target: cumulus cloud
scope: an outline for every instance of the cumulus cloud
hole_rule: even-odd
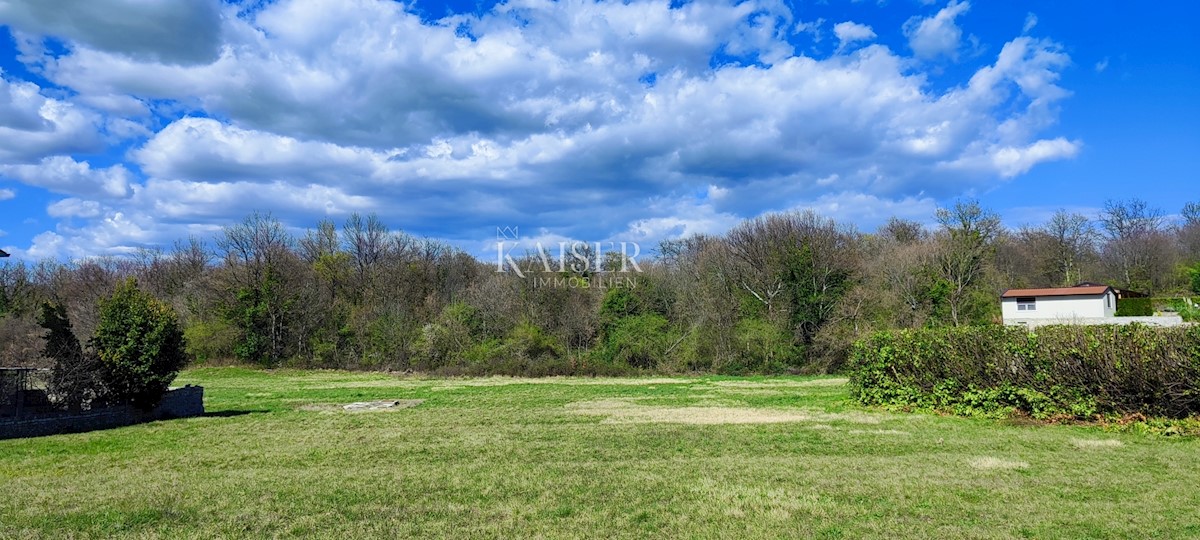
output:
[[[1023,27],[1022,32],[1027,33],[1031,31],[1038,23],[1038,17],[1033,13],[1031,12],[1027,14]]]
[[[21,32],[59,37],[91,47],[141,59],[178,63],[203,63],[216,59],[220,46],[221,15],[219,2],[215,0],[178,0],[170,2],[139,0],[57,0],[50,2],[39,0],[5,0],[0,3],[0,25],[7,25]]]
[[[850,44],[859,41],[869,40],[875,38],[876,34],[870,26],[856,23],[851,21],[834,24],[834,32],[839,41],[839,48],[843,48]]]
[[[909,41],[910,46],[918,58],[930,60],[944,57],[957,60],[963,31],[956,25],[956,18],[969,10],[971,4],[964,0],[952,0],[949,4],[931,17],[926,18],[916,17],[910,18],[905,24],[903,30]]]
[[[101,212],[101,207],[99,203],[95,201],[83,200],[75,198],[68,198],[50,204],[47,208],[47,214],[52,217],[61,218],[77,217],[82,218],[90,218],[99,216]]]
[[[0,163],[29,162],[51,154],[94,151],[102,148],[99,132],[99,116],[92,112],[78,107],[68,102],[45,96],[38,85],[26,81],[10,80],[0,69],[0,140],[5,141],[0,147]]]
[[[1080,143],[1066,140],[1062,137],[1050,140],[1040,140],[1024,147],[1003,147],[993,150],[991,154],[992,163],[1003,177],[1012,177],[1026,172],[1034,165],[1041,162],[1074,157],[1080,149]]]
[[[0,175],[18,180],[28,185],[40,187],[60,194],[99,197],[124,197],[128,192],[132,174],[121,164],[106,168],[92,168],[88,162],[79,162],[67,156],[46,157],[36,164],[0,165]]]
[[[1068,94],[1057,82],[1069,59],[1054,42],[1018,36],[961,84],[934,89],[913,59],[877,43],[820,59],[795,52],[788,39],[799,25],[785,4],[772,0],[685,3],[514,0],[477,15],[455,15],[431,23],[397,2],[315,0],[300,2],[284,0],[221,19],[220,45],[211,60],[185,61],[172,44],[156,57],[78,37],[70,51],[45,63],[44,76],[76,93],[68,103],[47,97],[33,83],[7,82],[0,92],[14,87],[24,94],[2,119],[23,133],[61,132],[144,139],[127,152],[127,166],[94,167],[74,149],[48,145],[0,157],[0,175],[68,196],[46,208],[51,217],[73,220],[34,241],[41,253],[123,252],[145,243],[166,243],[185,234],[216,230],[253,210],[270,210],[294,225],[309,226],[319,217],[375,210],[396,226],[447,239],[487,239],[497,226],[514,225],[562,238],[656,240],[675,235],[722,231],[740,219],[768,211],[810,207],[857,222],[933,208],[932,201],[1023,173],[1042,161],[1073,157],[1082,143],[1042,135],[1057,120],[1057,106]],[[954,57],[962,37],[955,21],[970,5],[953,1],[931,18],[912,20],[905,26],[917,58]],[[873,28],[848,21],[833,26],[842,46],[874,39]],[[78,114],[79,122],[54,124],[43,111],[48,105]]]
[[[144,172],[158,178],[184,178],[196,181],[249,180],[267,181],[297,179],[308,181],[338,182],[347,178],[368,175],[387,156],[362,149],[342,147],[331,143],[304,141],[267,132],[237,128],[212,119],[186,117],[168,125],[132,154]]]

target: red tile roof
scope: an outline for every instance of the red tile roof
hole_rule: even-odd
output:
[[[1082,296],[1101,295],[1113,289],[1109,286],[1103,285],[1095,285],[1093,286],[1082,286],[1059,288],[1019,289],[1011,289],[1004,292],[1001,296],[1002,298],[1025,297],[1062,296]]]

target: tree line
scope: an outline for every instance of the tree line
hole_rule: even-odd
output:
[[[896,217],[869,234],[810,211],[772,214],[745,221],[722,235],[700,235],[665,241],[630,274],[620,253],[595,254],[583,245],[582,252],[601,260],[546,269],[540,252],[517,256],[517,264],[585,286],[547,286],[566,282],[531,279],[478,259],[450,245],[389,229],[378,216],[353,215],[340,224],[325,219],[297,238],[270,214],[254,213],[212,239],[189,238],[166,250],[143,250],[133,257],[104,257],[73,262],[6,262],[0,269],[0,361],[5,365],[48,365],[39,315],[49,306],[59,311],[81,341],[97,332],[102,300],[127,279],[177,312],[189,355],[202,362],[238,361],[257,365],[431,371],[449,374],[600,374],[639,371],[744,373],[833,371],[841,367],[853,342],[875,330],[992,324],[1000,322],[998,295],[1007,288],[1066,286],[1090,280],[1155,295],[1200,294],[1200,203],[1185,204],[1176,221],[1140,200],[1109,201],[1096,219],[1061,210],[1040,225],[1006,228],[997,214],[969,199],[936,211],[934,227]],[[629,286],[586,286],[614,275],[629,276]]]

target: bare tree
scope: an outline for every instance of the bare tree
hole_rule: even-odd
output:
[[[879,235],[884,238],[896,243],[906,245],[917,243],[926,240],[929,236],[923,225],[915,221],[902,219],[895,217],[891,217],[878,231]]]
[[[958,201],[952,208],[940,208],[935,215],[943,230],[937,257],[937,268],[949,287],[947,298],[954,326],[960,325],[965,302],[971,289],[980,280],[993,248],[992,243],[1002,229],[999,216],[981,207],[976,200]]]
[[[354,213],[348,218],[343,227],[342,233],[343,241],[349,254],[358,279],[356,285],[360,287],[366,287],[371,277],[370,272],[384,255],[388,246],[388,228],[379,219],[377,215],[373,213],[364,218],[358,213]]]
[[[243,287],[249,287],[261,282],[268,268],[277,268],[280,261],[286,254],[290,254],[293,244],[293,239],[286,231],[281,222],[268,213],[255,212],[238,224],[225,227],[217,241],[217,246],[238,284]]]
[[[1165,219],[1161,210],[1149,207],[1144,200],[1132,199],[1127,201],[1107,201],[1100,217],[1101,226],[1106,236],[1103,251],[1111,272],[1123,287],[1139,289],[1152,293],[1163,288],[1169,280],[1173,262],[1172,243],[1164,231]]]
[[[930,270],[934,267],[936,251],[934,245],[928,242],[905,244],[890,244],[883,248],[871,266],[877,274],[893,299],[898,300],[901,305],[896,314],[896,324],[904,328],[920,327],[928,316],[928,292],[930,288]]]
[[[1177,234],[1184,259],[1191,264],[1200,261],[1200,203],[1190,202],[1183,207],[1181,214],[1183,221],[1177,229]]]

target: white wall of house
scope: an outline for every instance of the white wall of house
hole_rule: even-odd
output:
[[[1065,322],[1075,319],[1083,319],[1115,317],[1116,311],[1116,295],[1110,291],[1101,295],[1053,296],[1035,297],[1034,310],[1018,310],[1018,298],[1002,298],[1002,316],[1006,322],[1014,320],[1060,320]]]

